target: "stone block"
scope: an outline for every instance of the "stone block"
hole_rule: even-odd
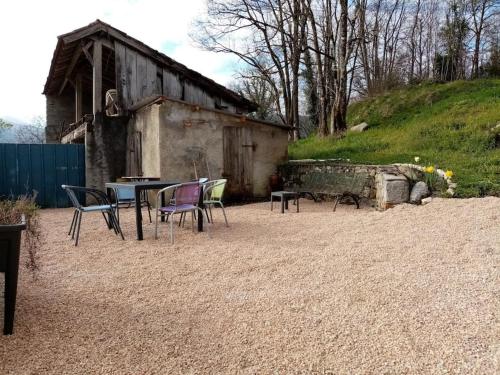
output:
[[[430,192],[428,187],[426,183],[422,181],[418,181],[413,187],[410,194],[410,202],[416,204],[421,203],[422,199],[428,196],[429,196]]]
[[[409,182],[405,176],[401,175],[396,175],[381,173],[376,176],[376,193],[377,207],[382,210],[394,207],[395,205],[408,202],[409,198]]]
[[[363,122],[359,124],[350,128],[349,131],[354,132],[362,132],[368,129],[369,125],[365,122]]]

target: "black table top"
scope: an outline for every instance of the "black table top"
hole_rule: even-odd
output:
[[[128,187],[141,188],[150,189],[163,188],[181,183],[178,181],[131,181],[127,182],[109,182],[104,185],[108,188]]]

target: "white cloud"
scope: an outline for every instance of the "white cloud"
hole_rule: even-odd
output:
[[[0,59],[0,116],[11,116],[27,121],[40,114],[45,115],[45,97],[41,94],[49,69],[58,36],[93,22],[97,18],[108,23],[150,46],[167,54],[172,58],[222,84],[227,84],[232,78],[231,64],[235,59],[229,56],[202,51],[194,47],[188,36],[193,20],[204,11],[205,0],[93,0],[81,1],[59,0],[30,0],[5,2],[1,5],[0,40],[2,55]],[[170,45],[172,52],[166,50]]]

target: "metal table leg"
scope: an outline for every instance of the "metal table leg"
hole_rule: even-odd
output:
[[[141,203],[140,197],[141,195],[141,189],[136,187],[135,190],[135,202],[136,220],[137,240],[143,240],[142,220]]]

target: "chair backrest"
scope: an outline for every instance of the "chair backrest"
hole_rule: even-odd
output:
[[[81,202],[82,199],[84,201],[90,197],[97,205],[111,205],[106,193],[97,189],[78,186],[62,185],[61,186],[67,193],[74,207],[76,208],[89,207]],[[78,197],[80,195],[81,201]]]
[[[134,187],[129,187],[125,186],[123,187],[118,187],[115,189],[118,201],[128,201],[135,200],[135,192]]]
[[[197,203],[199,199],[200,191],[200,184],[197,182],[190,182],[188,183],[180,184],[175,190],[175,205],[191,204],[193,205]]]
[[[210,199],[213,200],[221,200],[224,192],[227,181],[227,179],[220,179],[218,180],[214,180],[210,187],[208,188],[212,191],[210,191]]]
[[[64,189],[66,192],[72,204],[75,208],[80,208],[83,206],[82,205],[79,201],[76,193],[73,186],[65,185],[61,185],[62,189]]]

